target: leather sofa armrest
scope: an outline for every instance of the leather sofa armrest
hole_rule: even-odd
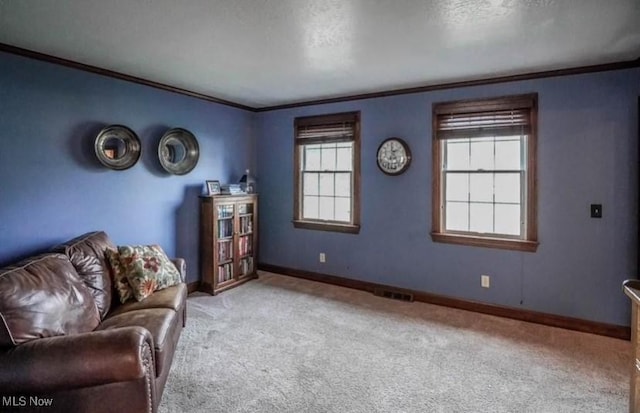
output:
[[[0,350],[0,389],[10,393],[49,392],[139,379],[147,375],[151,377],[155,376],[153,358],[153,339],[146,329],[139,327],[124,327],[73,335],[36,339],[6,350]]]
[[[182,282],[186,282],[186,263],[185,259],[181,258],[173,258],[172,261],[180,273]]]

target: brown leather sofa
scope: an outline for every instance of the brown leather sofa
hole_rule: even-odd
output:
[[[52,252],[32,257],[12,266],[0,269],[0,411],[92,412],[156,412],[162,395],[182,328],[186,321],[186,305],[185,262],[181,259],[173,260],[182,275],[182,283],[154,293],[142,302],[131,301],[121,305],[113,287],[109,266],[105,259],[105,249],[115,247],[105,232],[91,232],[55,247]]]

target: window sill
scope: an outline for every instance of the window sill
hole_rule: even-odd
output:
[[[432,240],[436,242],[490,248],[511,250],[529,252],[536,252],[539,244],[537,241],[520,240],[500,238],[493,238],[465,235],[440,233],[432,232],[431,235]]]
[[[303,221],[301,220],[293,220],[294,227],[297,228],[326,231],[357,234],[360,230],[360,226],[352,224],[343,224],[332,222]]]

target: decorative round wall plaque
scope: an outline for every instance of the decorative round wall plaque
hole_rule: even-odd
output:
[[[160,141],[158,148],[158,152],[159,160],[163,168],[168,172],[175,175],[183,175],[188,173],[195,168],[199,158],[199,145],[194,135],[187,130],[180,128],[172,128],[164,134]]]
[[[125,126],[119,125],[111,125],[102,129],[96,138],[94,146],[96,156],[103,165],[114,170],[124,170],[130,168],[137,163],[141,155],[141,144],[139,138],[132,130]]]

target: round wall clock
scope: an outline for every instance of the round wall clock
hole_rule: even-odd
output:
[[[394,137],[384,140],[379,147],[377,153],[377,164],[381,171],[389,175],[399,175],[407,170],[411,161],[411,152],[406,142],[399,138]]]

